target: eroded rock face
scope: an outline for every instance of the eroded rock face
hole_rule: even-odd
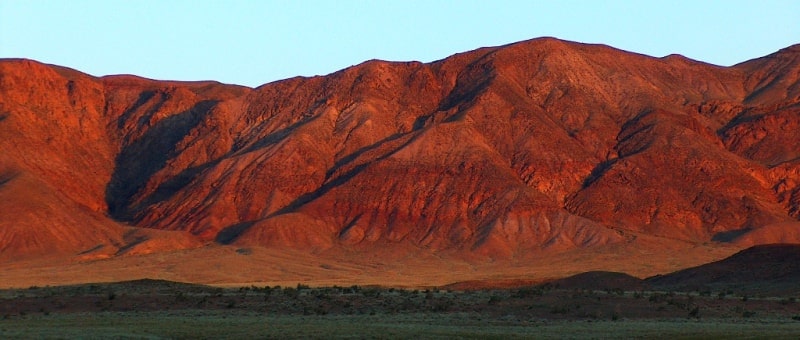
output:
[[[657,59],[597,45],[587,45],[546,38],[459,54],[430,64],[371,61],[323,77],[287,79],[253,89],[210,82],[167,82],[124,76],[96,78],[68,69],[19,60],[0,61],[0,194],[14,177],[1,174],[24,174],[65,199],[51,207],[56,215],[76,207],[112,225],[111,218],[141,227],[188,232],[207,242],[317,249],[342,248],[365,249],[393,244],[503,258],[545,249],[564,250],[626,241],[628,231],[699,242],[724,239],[766,226],[792,236],[800,205],[800,134],[800,63],[796,46],[730,68],[718,67],[675,56]],[[29,226],[28,234],[60,228],[95,228],[62,218],[56,224]],[[124,247],[124,233],[111,231],[108,236]],[[32,209],[19,202],[5,201],[9,208]],[[1,247],[11,248],[12,236]]]

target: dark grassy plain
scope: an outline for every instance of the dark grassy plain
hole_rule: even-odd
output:
[[[556,337],[560,338],[663,337],[673,338],[754,337],[796,338],[800,333],[800,303],[797,296],[749,296],[732,291],[628,291],[621,289],[562,288],[554,284],[506,289],[450,290],[435,288],[411,290],[360,286],[311,288],[307,286],[223,288],[150,280],[117,283],[1,290],[0,295],[0,338],[278,338],[406,338],[423,336],[427,338],[481,338]]]

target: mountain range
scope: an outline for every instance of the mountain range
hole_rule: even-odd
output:
[[[371,60],[325,76],[291,78],[252,88],[209,81],[189,82],[152,80],[130,75],[96,77],[68,68],[19,58],[0,61],[0,261],[16,261],[54,256],[90,260],[218,247],[283,250],[332,258],[377,255],[398,259],[419,254],[472,261],[545,258],[551,254],[622,248],[653,253],[682,251],[676,245],[725,249],[725,255],[759,243],[800,243],[800,44],[726,68],[674,55],[657,58],[603,46],[541,38],[503,46],[482,48],[429,63]],[[672,263],[681,268],[699,263]]]

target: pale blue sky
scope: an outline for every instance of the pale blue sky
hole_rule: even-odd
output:
[[[591,43],[601,43],[627,50],[659,57],[673,53],[720,65],[729,65],[771,53],[800,41],[800,0],[724,1],[556,1],[436,1],[348,1],[232,1],[68,0],[52,1],[0,0],[0,57],[23,57],[70,67],[95,75],[129,73],[157,79],[198,80],[210,79],[251,86],[298,75],[308,76],[327,74],[369,59],[433,61],[460,52],[544,36]]]

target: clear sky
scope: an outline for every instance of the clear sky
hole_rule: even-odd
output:
[[[129,73],[156,79],[197,80],[209,79],[251,86],[299,75],[308,76],[326,74],[371,59],[433,61],[460,52],[544,36],[589,43],[601,43],[622,49],[659,57],[673,53],[720,65],[730,65],[771,53],[800,41],[800,0],[723,1],[701,0],[652,0],[616,1],[523,0],[517,1],[378,0],[364,1],[338,0],[255,0],[247,1],[227,0],[159,1],[143,0],[0,0],[0,58],[21,57],[70,67],[95,75]]]

